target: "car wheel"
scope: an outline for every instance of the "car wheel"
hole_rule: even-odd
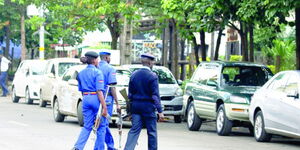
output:
[[[267,133],[265,130],[264,120],[263,115],[261,111],[260,111],[255,115],[254,126],[254,136],[256,140],[256,141],[261,142],[267,142],[271,140],[272,136],[272,135]]]
[[[54,102],[53,111],[54,120],[57,122],[63,122],[65,118],[65,115],[61,114],[59,110],[59,104],[55,98]]]
[[[85,125],[84,124],[83,120],[82,107],[82,101],[80,101],[77,107],[77,112],[78,124],[81,126]]]
[[[28,88],[26,88],[25,95],[25,100],[27,104],[33,104],[33,99],[30,98],[30,93]]]
[[[47,103],[46,101],[43,101],[42,96],[42,91],[40,91],[40,95],[39,104],[40,107],[46,107]]]
[[[196,114],[194,107],[194,102],[192,101],[189,105],[188,109],[187,118],[187,125],[189,130],[192,131],[198,131],[200,129],[202,122],[201,118]]]
[[[16,92],[14,86],[12,89],[12,102],[14,103],[18,103],[20,98],[21,97],[16,96]]]
[[[174,118],[174,122],[177,123],[181,123],[182,121],[181,115],[175,115]]]
[[[218,135],[222,136],[226,136],[230,134],[232,128],[233,122],[228,119],[225,112],[225,108],[223,104],[221,105],[220,105],[217,112],[216,123],[216,127]]]

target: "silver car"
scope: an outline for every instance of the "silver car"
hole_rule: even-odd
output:
[[[300,101],[299,97],[300,83],[300,71],[285,71],[277,74],[272,78],[260,89],[256,91],[252,99],[249,110],[249,116],[250,120],[254,127],[254,131],[255,139],[259,142],[265,142],[271,140],[272,134],[284,136],[294,138],[300,138],[300,118],[299,120],[300,112]]]
[[[182,117],[181,119],[183,113],[182,109],[183,103],[183,92],[179,85],[183,81],[177,81],[169,69],[165,67],[161,66],[154,66],[153,68],[153,72],[154,72],[158,75],[159,83],[159,89],[161,101],[162,106],[164,115],[169,116],[174,116],[174,119],[175,123],[179,123],[182,121]],[[124,65],[121,67],[127,68],[132,72],[136,71],[142,67],[142,65]]]

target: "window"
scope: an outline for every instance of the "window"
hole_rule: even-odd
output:
[[[67,81],[71,79],[73,75],[73,71],[71,70],[69,70],[69,71],[65,73],[62,79],[62,80]]]
[[[44,74],[45,63],[41,62],[37,62],[39,63],[33,63],[31,66],[32,71],[32,75],[40,75]]]
[[[270,89],[280,92],[284,92],[287,81],[289,77],[289,75],[285,74],[281,74],[277,76],[268,87]]]
[[[116,74],[117,84],[120,85],[127,85],[129,84],[130,76],[130,72],[126,70],[116,70]]]
[[[220,66],[213,64],[203,64],[205,65],[201,65],[196,71],[193,76],[191,80],[195,82],[201,83],[202,84],[206,84],[208,79],[212,80],[210,81],[216,81],[217,83],[218,74],[219,70],[218,67]]]
[[[66,70],[72,66],[77,65],[81,64],[80,63],[70,62],[65,62],[63,63],[59,63],[58,68],[58,76],[60,76],[60,77],[64,74]]]
[[[154,71],[153,72],[157,74],[159,82],[159,84],[175,84],[176,82],[176,81],[171,72],[167,69],[156,68],[152,70]]]
[[[293,74],[289,76],[291,77],[289,78],[284,91],[285,91],[285,93],[290,95],[294,95],[298,94],[298,90],[299,84],[298,80],[299,80],[296,75],[298,74]]]

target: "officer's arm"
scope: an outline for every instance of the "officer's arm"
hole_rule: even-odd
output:
[[[160,99],[159,92],[158,79],[156,76],[152,81],[151,87],[152,89],[152,98],[154,101],[154,103],[158,112],[158,113],[162,113],[162,109]]]
[[[96,77],[96,90],[98,98],[102,106],[102,114],[103,116],[107,116],[107,109],[105,99],[103,93],[104,90],[105,92],[104,83],[103,76],[101,72],[99,71]]]

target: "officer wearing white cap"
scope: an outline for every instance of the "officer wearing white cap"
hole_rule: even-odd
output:
[[[151,70],[154,64],[155,57],[150,54],[141,54],[141,60],[143,67],[132,74],[130,78],[129,87],[129,92],[128,96],[131,102],[131,109],[130,111],[132,115],[132,126],[129,132],[126,144],[124,150],[134,150],[141,130],[144,125],[147,129],[148,139],[148,150],[157,150],[157,129],[156,124],[157,118],[156,111],[158,112],[159,120],[162,121],[164,117],[162,110],[160,99],[158,83],[158,79],[157,75],[153,72]]]

